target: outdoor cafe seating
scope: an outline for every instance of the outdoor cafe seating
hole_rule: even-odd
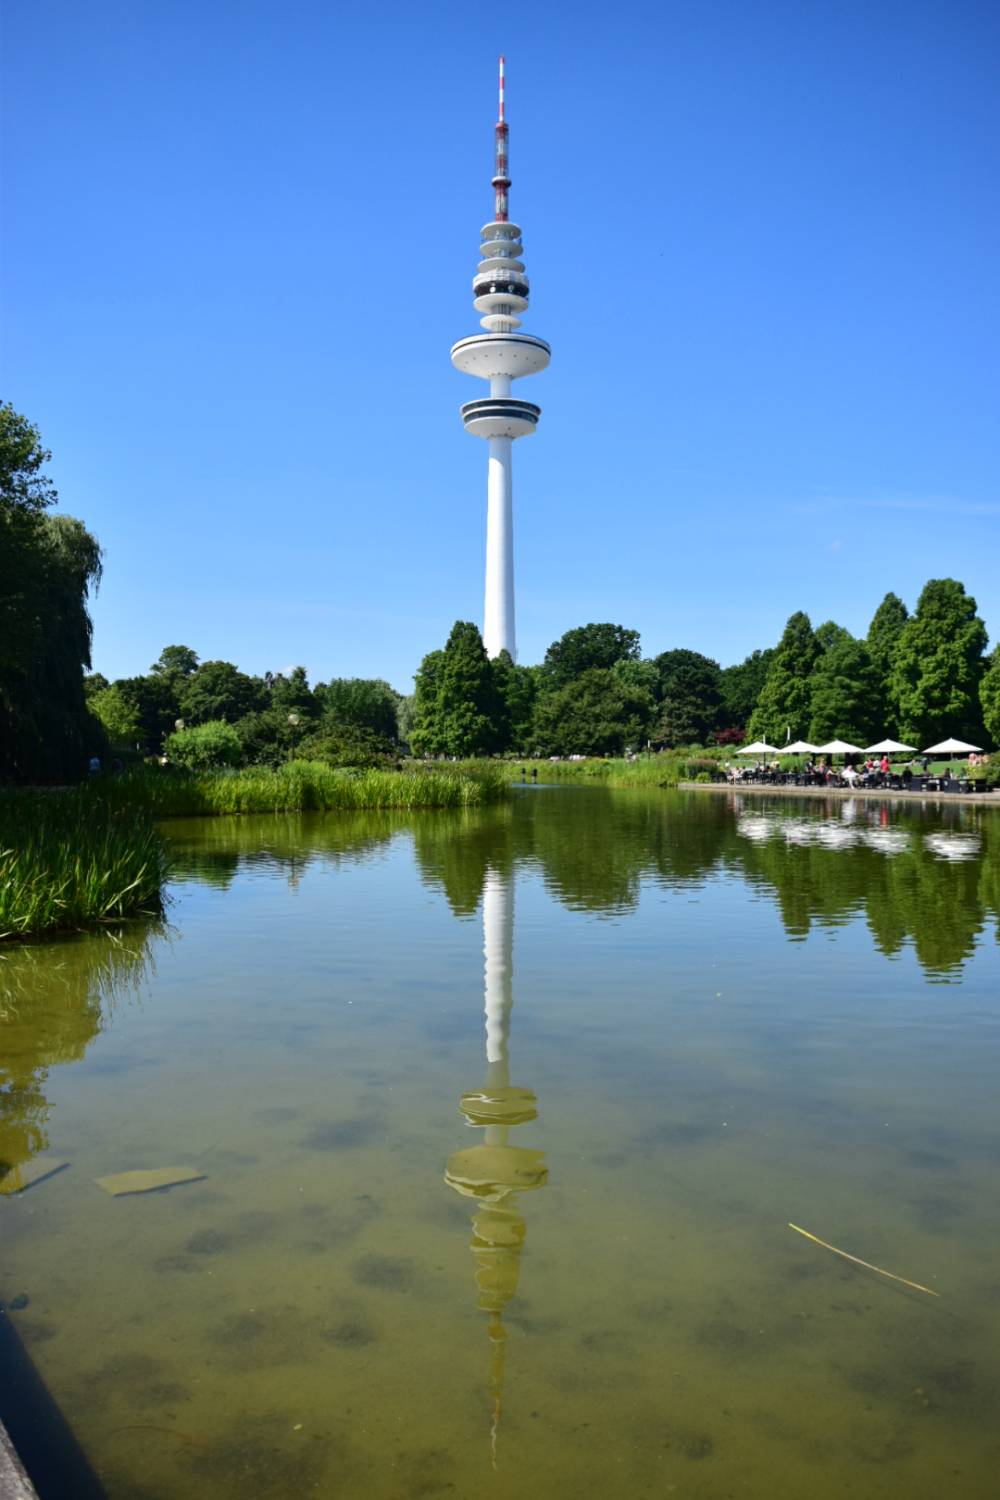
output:
[[[800,739],[780,749],[761,741],[737,750],[737,754],[748,758],[747,766],[728,766],[714,778],[735,785],[807,787],[854,790],[881,790],[897,792],[965,794],[983,790],[983,782],[970,776],[968,761],[961,774],[955,775],[953,764],[936,776],[927,773],[928,757],[978,754],[980,748],[952,738],[927,748],[916,762],[892,765],[887,758],[892,754],[916,753],[916,748],[887,739],[865,749],[838,739],[818,747]],[[784,769],[776,758],[792,756],[808,756],[804,765]],[[888,769],[880,765],[856,766],[852,763],[863,756],[878,756]],[[841,757],[842,763],[835,767],[830,757]],[[821,756],[819,763],[813,762],[812,756]]]

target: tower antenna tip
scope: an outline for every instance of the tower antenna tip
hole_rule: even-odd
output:
[[[499,121],[503,122],[505,118],[505,57],[501,54],[499,58]]]

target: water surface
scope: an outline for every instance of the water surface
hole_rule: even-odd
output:
[[[0,1203],[0,1292],[10,1320],[113,1500],[225,1500],[244,1496],[501,1497],[838,1497],[991,1500],[996,1493],[1000,1274],[996,1259],[1000,814],[986,809],[541,787],[517,792],[511,806],[479,813],[212,820],[168,825],[179,865],[167,923],[7,952],[0,977],[0,1155],[9,1179],[43,1154],[69,1161],[64,1171]],[[197,1166],[206,1179],[164,1192],[112,1200],[93,1181],[112,1172],[168,1165]],[[941,1294],[935,1299],[852,1266],[792,1233],[787,1221]]]

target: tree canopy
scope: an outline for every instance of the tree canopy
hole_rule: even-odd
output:
[[[722,703],[721,682],[721,669],[716,661],[690,649],[677,649],[660,654],[653,661],[658,683],[659,716],[653,737],[657,743],[670,747],[705,742],[718,727]]]
[[[90,754],[103,747],[103,727],[88,711],[83,674],[90,665],[91,631],[88,600],[101,581],[102,561],[100,546],[79,520],[46,513],[58,496],[43,470],[50,457],[36,428],[8,404],[0,405],[0,778],[58,780],[80,775]]]
[[[432,652],[425,658],[417,675],[417,704],[416,721],[410,736],[411,747],[417,754],[465,757],[491,753],[505,747],[509,736],[506,707],[478,628],[472,623],[458,621],[454,626],[443,652]]]
[[[892,658],[889,689],[903,739],[922,745],[950,736],[978,743],[984,731],[979,689],[984,669],[983,655],[988,639],[985,625],[978,615],[976,602],[955,579],[930,580],[922,591],[914,614],[905,622]]]
[[[778,746],[792,739],[805,737],[811,716],[810,676],[822,650],[806,613],[799,611],[790,617],[769,666],[766,680],[747,728],[750,738],[762,738]]]
[[[551,687],[560,687],[578,678],[585,672],[595,668],[610,669],[619,661],[638,660],[640,653],[640,632],[612,623],[592,623],[568,631],[548,648],[543,663],[544,676]]]

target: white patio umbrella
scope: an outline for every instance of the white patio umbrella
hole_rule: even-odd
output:
[[[819,747],[803,740],[797,740],[783,747],[780,754],[789,754],[816,753]]]
[[[953,738],[949,738],[924,750],[922,754],[943,754],[954,755],[980,752],[983,748]]]
[[[861,748],[840,739],[836,739],[815,748],[818,753],[837,755],[860,754],[864,753]]]
[[[927,755],[937,754],[946,755],[951,759],[956,756],[964,755],[979,752],[982,748],[954,738],[949,738],[932,747],[928,747],[922,754]]]
[[[904,752],[915,752],[917,748],[888,738],[865,748],[865,754],[880,753],[890,754]]]
[[[782,753],[775,747],[770,745],[763,741],[757,741],[740,748],[734,753],[741,755],[778,754]]]

